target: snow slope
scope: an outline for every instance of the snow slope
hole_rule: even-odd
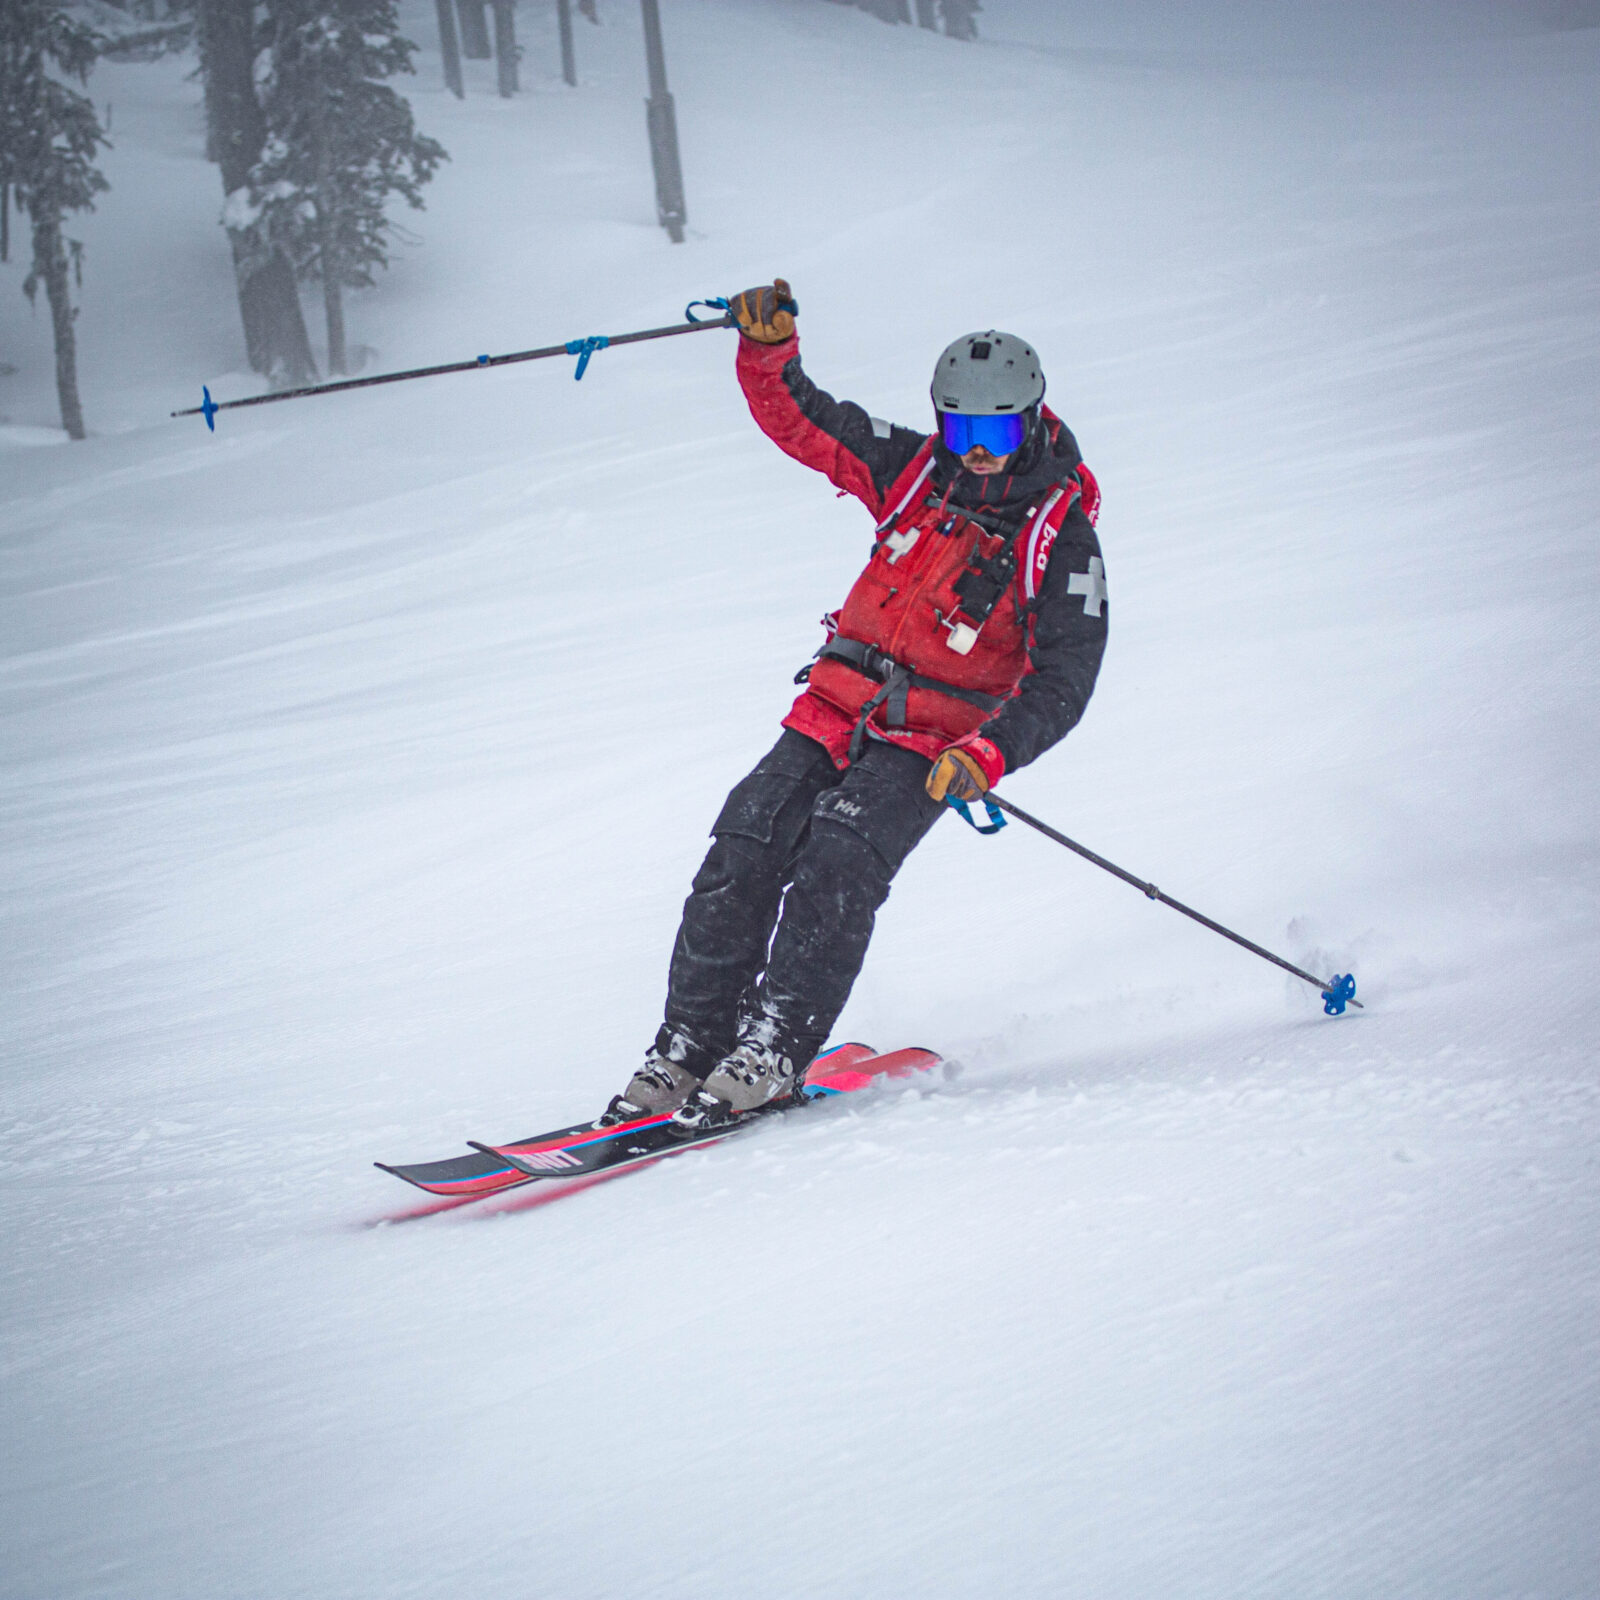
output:
[[[169,409],[249,392],[189,61],[101,67],[93,93],[114,106],[113,190],[83,227],[85,445],[56,444],[46,329],[1,270],[0,672],[5,1072],[0,1591],[5,1596],[441,1596],[496,1584],[543,1596],[1592,1596],[1600,1585],[1596,804],[1597,31],[1519,32],[1487,6],[1260,29],[995,0],[972,47],[805,0],[675,0],[665,9],[693,229],[678,248],[653,224],[635,12],[603,0],[604,28],[579,27],[580,90],[555,78],[553,7],[523,6],[528,93],[501,103],[481,63],[458,104],[425,50],[413,104],[453,155],[385,283],[349,308],[373,371],[672,321],[685,300],[786,272],[797,286],[808,369],[879,414],[919,421],[932,354],[969,326],[1025,332],[1103,484],[1114,640],[1085,724],[1004,792],[1131,869],[1301,962],[1360,974],[1366,1013],[1330,1022],[1310,992],[1017,827],[992,841],[943,825],[898,882],[839,1036],[939,1046],[963,1073],[829,1109],[546,1208],[474,1208],[388,1227],[416,1198],[370,1167],[567,1121],[616,1090],[654,1028],[675,916],[721,795],[771,741],[798,666],[865,555],[865,518],[760,438],[741,404],[722,332],[599,355],[580,387],[557,362],[177,423]]]

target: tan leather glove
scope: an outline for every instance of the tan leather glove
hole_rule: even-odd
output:
[[[798,309],[788,282],[779,277],[771,284],[748,289],[732,297],[729,306],[744,335],[764,344],[779,344],[795,334],[794,315]]]
[[[980,735],[973,734],[940,752],[933,764],[926,781],[926,789],[931,798],[942,803],[947,797],[965,801],[979,800],[999,779],[1005,771],[1004,757],[993,743]]]

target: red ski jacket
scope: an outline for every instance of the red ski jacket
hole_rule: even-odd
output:
[[[1108,618],[1103,563],[1093,523],[1100,495],[1069,430],[1046,408],[1044,436],[1025,445],[1007,474],[985,477],[966,473],[938,438],[883,422],[817,389],[800,366],[797,337],[772,346],[739,338],[738,376],[756,422],[781,449],[864,502],[878,523],[870,559],[839,612],[825,620],[831,632],[784,724],[822,743],[840,768],[849,765],[866,737],[889,740],[929,757],[976,729],[996,746],[1010,771],[1034,759],[1077,724],[1092,692],[1106,642]]]

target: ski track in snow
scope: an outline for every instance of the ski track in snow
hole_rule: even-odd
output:
[[[653,224],[634,12],[579,27],[580,91],[555,79],[553,8],[521,8],[526,94],[502,104],[478,62],[463,104],[441,91],[431,8],[408,1],[418,121],[453,153],[383,284],[347,307],[373,371],[669,322],[684,301],[783,272],[796,282],[807,367],[822,385],[908,424],[926,417],[926,365],[956,330],[995,323],[1027,333],[1104,489],[1112,647],[1084,725],[1005,792],[1114,860],[1305,965],[1359,972],[1366,1012],[1330,1022],[1312,993],[1027,833],[938,828],[899,881],[838,1037],[935,1046],[956,1064],[547,1204],[537,1189],[438,1213],[370,1166],[566,1123],[616,1090],[655,1026],[672,928],[721,795],[773,739],[791,678],[866,553],[866,520],[756,434],[721,334],[597,354],[581,387],[562,361],[220,416],[215,438],[168,410],[250,392],[190,61],[99,67],[92,92],[116,106],[111,192],[82,224],[84,445],[51,445],[49,319],[27,316],[16,258],[0,274],[0,639],[5,1254],[0,1260],[0,1596],[438,1596],[495,1583],[561,1596],[1390,1596],[1588,1600],[1600,1581],[1600,1083],[1596,1077],[1596,399],[1600,30],[1519,31],[1487,3],[1416,15],[1221,7],[1215,18],[991,0],[974,48],[821,4],[674,0],[666,20],[693,226],[676,249]]]

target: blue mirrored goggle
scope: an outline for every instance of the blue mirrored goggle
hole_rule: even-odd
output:
[[[940,413],[945,446],[955,455],[963,456],[979,445],[997,457],[1005,457],[1020,447],[1025,433],[1025,419],[1021,414],[979,415],[945,411]]]

